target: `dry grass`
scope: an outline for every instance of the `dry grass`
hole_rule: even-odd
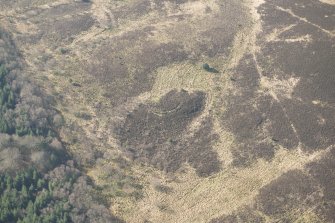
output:
[[[240,27],[234,29],[232,42],[227,43],[227,49],[222,45],[201,49],[202,45],[208,46],[217,39],[208,31],[226,25],[218,23],[226,16],[218,17],[222,9],[220,5],[221,1],[211,0],[190,1],[178,7],[170,1],[161,8],[152,7],[149,13],[138,12],[136,19],[126,19],[121,12],[119,20],[114,14],[124,8],[133,7],[137,1],[116,1],[94,0],[92,6],[86,13],[94,18],[96,23],[85,30],[72,33],[74,38],[72,42],[60,42],[58,47],[49,45],[51,40],[47,38],[33,45],[22,44],[23,54],[34,78],[52,94],[57,95],[57,109],[61,111],[66,121],[66,125],[61,136],[63,141],[69,144],[68,148],[74,154],[80,155],[85,153],[88,141],[95,150],[105,154],[102,160],[86,169],[96,184],[105,188],[103,193],[107,196],[113,196],[111,211],[129,222],[143,222],[147,220],[154,222],[207,222],[213,218],[232,213],[239,208],[253,203],[259,189],[289,170],[302,168],[307,163],[317,159],[326,152],[316,152],[308,155],[303,153],[298,149],[290,151],[280,147],[271,161],[259,159],[247,168],[236,168],[231,165],[233,159],[231,151],[238,146],[234,134],[223,128],[219,119],[226,109],[226,100],[230,92],[235,90],[230,78],[239,63],[248,51],[254,54],[259,51],[255,44],[257,34],[261,29],[258,12],[254,9],[264,1],[258,0],[246,0],[244,11],[248,6],[252,15],[243,15],[244,20],[237,20],[235,25],[242,23]],[[136,109],[139,104],[156,103],[164,95],[173,89],[184,89],[189,92],[202,91],[206,93],[206,106],[198,117],[194,118],[186,130],[188,137],[201,128],[201,122],[209,117],[213,122],[213,132],[219,136],[213,147],[222,163],[222,171],[207,178],[199,177],[187,162],[174,174],[167,174],[146,165],[128,162],[122,174],[130,176],[133,181],[122,188],[117,189],[129,195],[136,190],[131,185],[135,182],[144,186],[143,199],[138,200],[131,196],[114,196],[114,188],[106,170],[122,170],[116,157],[124,157],[124,153],[113,131],[113,124],[124,121],[125,115]],[[126,99],[123,103],[112,104],[106,93],[113,92],[112,84],[99,81],[85,69],[86,63],[99,62],[101,58],[92,58],[92,52],[99,54],[97,50],[113,44],[122,48],[120,52],[110,51],[110,55],[120,54],[126,58],[129,71],[127,75],[121,76],[119,85],[135,84],[142,85],[141,80],[134,80],[135,72],[146,66],[152,66],[145,59],[140,51],[147,47],[150,54],[154,54],[156,50],[145,44],[152,43],[156,46],[163,44],[172,44],[183,46],[183,52],[191,57],[178,61],[163,61],[160,66],[145,74],[150,76],[153,84],[128,97],[123,95]],[[260,91],[271,91],[289,98],[299,80],[294,78],[285,80],[269,79],[265,77],[261,79]],[[39,26],[16,18],[15,29],[24,35],[32,35],[38,31]],[[51,55],[54,64],[42,71],[39,69],[49,64],[36,60],[41,50]],[[34,5],[48,9],[71,1],[63,0],[52,3],[48,1],[34,1]],[[312,212],[303,215],[297,222],[318,222],[317,216]],[[220,74],[212,74],[202,69],[202,63],[207,63],[219,70]],[[170,194],[157,190],[157,184],[169,189]],[[66,47],[70,52],[64,55],[59,52],[59,47]],[[90,114],[91,119],[84,119],[76,115],[80,113]],[[267,40],[276,40],[279,31],[269,36]],[[135,40],[124,43],[124,38],[132,35]],[[111,82],[115,79],[112,75],[105,79]],[[331,0],[322,0],[330,5],[335,3]],[[74,87],[72,83],[79,83],[83,87]],[[144,32],[144,40],[138,35]],[[105,61],[107,67],[112,58]]]
[[[335,1],[333,0],[320,0],[321,2],[332,5],[335,5]]]
[[[145,189],[146,197],[130,209],[119,207],[121,209],[113,209],[116,213],[120,213],[128,222],[139,222],[139,219],[143,220],[147,219],[153,222],[207,222],[213,218],[218,217],[224,214],[229,214],[242,206],[251,204],[258,193],[258,189],[267,184],[289,170],[303,168],[305,164],[318,159],[324,155],[327,151],[317,152],[308,156],[302,153],[298,150],[290,152],[280,148],[272,162],[269,162],[260,160],[251,167],[246,169],[240,169],[230,168],[209,178],[204,179],[197,177],[193,170],[187,167],[172,180],[158,172],[151,174],[147,172],[144,182],[151,182],[157,177],[167,186],[172,189],[173,193],[169,194],[160,193],[155,190],[151,184],[147,185]],[[164,203],[173,213],[160,211],[157,205]],[[136,167],[141,170],[143,167]]]

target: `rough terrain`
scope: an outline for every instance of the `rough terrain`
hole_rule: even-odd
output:
[[[112,213],[128,222],[335,222],[335,112],[335,2],[331,0],[242,0],[130,0],[118,1],[98,0],[84,1],[62,0],[1,0],[0,25],[11,34],[27,65],[27,73],[45,90],[56,97],[57,107],[64,117],[66,124],[63,128],[61,138],[77,161],[110,200]],[[210,72],[202,67],[206,63],[219,72]]]

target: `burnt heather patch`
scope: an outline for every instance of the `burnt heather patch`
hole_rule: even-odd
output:
[[[258,8],[262,23],[262,30],[255,44],[261,50],[250,57],[246,56],[241,61],[234,74],[234,86],[228,101],[228,108],[223,116],[222,125],[230,130],[236,137],[239,147],[232,151],[234,159],[233,163],[242,166],[252,163],[268,154],[267,159],[272,157],[279,145],[288,150],[292,150],[298,147],[302,149],[302,153],[324,152],[324,156],[298,169],[289,170],[260,189],[258,194],[250,205],[241,207],[232,213],[212,220],[214,222],[333,222],[335,218],[334,213],[335,187],[334,182],[335,154],[333,145],[335,141],[334,114],[334,100],[335,96],[334,85],[334,67],[332,63],[335,59],[333,34],[328,30],[333,30],[334,6],[325,4],[318,1],[276,1],[268,0]],[[261,152],[257,149],[260,140],[273,145],[272,149],[268,149]]]
[[[308,164],[306,168],[308,172],[319,184],[322,190],[321,197],[322,201],[316,205],[316,211],[315,211],[320,218],[325,219],[326,222],[331,222],[335,219],[335,215],[334,211],[335,207],[335,180],[334,182],[335,176],[335,148],[333,147],[329,153],[325,157],[318,161]]]
[[[271,159],[279,145],[287,149],[293,149],[300,145],[304,151],[311,152],[326,148],[335,143],[334,112],[334,67],[331,62],[335,60],[333,38],[329,31],[334,7],[319,2],[305,1],[284,1],[278,2],[268,0],[257,9],[262,22],[262,30],[255,44],[261,51],[245,55],[235,70],[233,76],[233,88],[229,94],[226,112],[222,117],[222,126],[235,134],[239,146],[232,150],[234,159],[233,164],[240,166],[249,165],[259,158]],[[311,7],[315,7],[316,13],[310,13]]]
[[[276,94],[281,106],[289,119],[291,124],[295,129],[296,135],[306,151],[313,151],[326,148],[333,144],[335,140],[334,117],[334,100],[335,96],[334,83],[334,67],[331,62],[335,60],[335,51],[333,41],[333,37],[328,30],[333,28],[331,24],[334,19],[333,14],[335,7],[316,1],[284,1],[278,2],[268,1],[259,8],[263,23],[264,29],[261,37],[275,35],[275,30],[279,30],[279,34],[272,41],[266,41],[266,38],[260,41],[261,52],[256,55],[259,64],[270,80],[286,80],[290,78],[297,80],[297,82],[293,89],[292,97],[288,98],[278,93]],[[288,18],[282,21],[275,20],[273,15],[277,13],[287,15],[281,18]],[[310,12],[313,7],[313,13]],[[286,29],[282,27],[291,27]]]
[[[333,214],[335,197],[334,194],[334,182],[335,150],[333,147],[324,157],[319,160],[306,165],[303,170],[293,170],[286,173],[261,189],[256,201],[254,208],[264,213],[274,219],[286,222],[291,222],[300,218],[302,214],[311,211],[321,220],[324,222],[331,222],[335,219]]]
[[[248,206],[244,206],[230,215],[223,216],[212,220],[211,223],[246,222],[268,222],[269,219],[272,222],[295,222],[302,219],[306,222],[333,222],[335,217],[333,211],[335,207],[334,203],[335,199],[334,192],[335,184],[334,180],[335,175],[334,171],[335,163],[335,149],[333,148],[322,158],[314,162],[307,164],[302,170],[294,169],[283,174],[278,178],[272,181],[260,189],[259,193],[254,200],[254,203]]]
[[[127,115],[124,125],[116,131],[120,141],[121,145],[134,160],[151,164],[161,170],[168,172],[174,172],[180,168],[183,163],[188,162],[191,166],[195,168],[199,176],[207,176],[220,170],[220,162],[216,153],[212,149],[211,144],[218,138],[212,134],[212,124],[211,120],[207,120],[202,123],[200,129],[193,134],[190,138],[185,135],[188,125],[203,111],[205,104],[205,93],[199,91],[192,93],[183,90],[181,91],[172,90],[164,96],[161,99],[157,104],[142,104],[134,111]]]
[[[223,127],[234,133],[238,143],[237,147],[232,149],[233,159],[233,165],[240,166],[247,166],[251,164],[259,158],[271,161],[279,144],[288,149],[295,148],[298,144],[298,140],[287,116],[280,103],[265,93],[259,91],[261,77],[253,59],[251,55],[246,55],[241,61],[235,72],[234,77],[235,78],[234,87],[228,100],[227,109],[220,120]]]

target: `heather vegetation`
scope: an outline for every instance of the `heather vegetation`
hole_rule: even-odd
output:
[[[120,222],[114,215],[129,223],[247,222],[335,222],[335,95],[334,60],[335,0],[250,0],[246,1],[216,0],[0,0],[0,108],[0,222]]]

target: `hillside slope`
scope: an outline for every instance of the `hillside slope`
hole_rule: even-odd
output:
[[[54,107],[64,118],[65,123],[59,131],[59,138],[82,171],[90,177],[109,202],[111,213],[127,222],[333,222],[335,203],[335,82],[334,73],[335,3],[331,0],[245,0],[241,1],[225,0],[126,0],[122,1],[94,0],[89,1],[57,0],[1,0],[0,25],[10,33],[24,63],[27,76],[55,99]]]

